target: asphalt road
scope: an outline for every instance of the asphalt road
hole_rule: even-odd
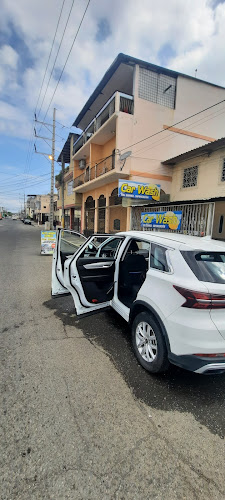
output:
[[[1,412],[0,495],[2,500],[17,499],[25,500],[104,499],[172,499],[225,499],[224,409],[225,390],[225,376],[200,376],[172,367],[166,375],[151,376],[139,366],[132,352],[129,329],[124,321],[112,310],[80,319],[76,317],[71,297],[51,298],[51,256],[40,256],[40,228],[23,225],[20,221],[4,220],[0,222],[0,328]]]

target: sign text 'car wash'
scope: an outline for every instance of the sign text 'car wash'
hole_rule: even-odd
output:
[[[160,228],[165,229],[180,230],[181,227],[182,211],[169,211],[165,212],[142,212],[141,215],[141,226],[143,227]]]
[[[150,200],[154,200],[159,201],[160,199],[160,185],[156,184],[141,183],[133,181],[127,180],[123,180],[119,179],[118,193],[119,197],[125,197],[141,199]]]

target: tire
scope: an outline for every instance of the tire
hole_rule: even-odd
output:
[[[135,318],[132,325],[132,343],[135,354],[140,364],[148,371],[152,373],[157,373],[164,372],[169,368],[168,353],[164,337],[160,327],[152,315],[147,312],[140,312]]]

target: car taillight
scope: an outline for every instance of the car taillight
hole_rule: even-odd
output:
[[[175,285],[172,286],[187,300],[182,305],[182,307],[192,308],[199,309],[210,309],[225,308],[225,295],[212,294],[203,292],[199,292],[191,290],[186,289]]]

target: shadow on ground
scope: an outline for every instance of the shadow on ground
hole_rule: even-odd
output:
[[[55,311],[55,315],[66,325],[75,326],[82,330],[85,337],[104,349],[132,391],[135,397],[152,407],[166,411],[175,411],[192,413],[196,420],[210,429],[210,431],[224,438],[225,431],[224,407],[225,397],[225,375],[198,375],[172,366],[166,374],[156,375],[150,375],[139,365],[133,353],[131,343],[130,328],[122,318],[111,309],[95,314],[90,315],[80,318],[74,316],[75,312],[72,296],[67,296],[49,300],[43,304],[47,307]]]

